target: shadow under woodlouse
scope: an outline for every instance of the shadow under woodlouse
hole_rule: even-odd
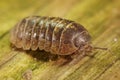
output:
[[[71,60],[72,62],[72,59],[70,55],[64,55],[62,56],[58,55],[49,53],[51,52],[46,52],[43,50],[39,51],[41,50],[31,51],[33,50],[30,50],[26,51],[26,55],[27,54],[31,56],[37,60],[38,61],[46,62],[53,61],[53,65],[57,65],[62,66],[67,65]]]
[[[55,61],[58,57],[57,55],[51,54],[47,52],[46,52],[43,50],[39,51],[41,50],[31,51],[33,50],[30,50],[26,51],[26,55],[27,54],[31,56],[37,60],[38,61],[40,61],[47,62],[51,60],[51,61]]]
[[[24,50],[20,48],[16,48],[15,46],[11,44],[12,45],[10,45],[13,50],[16,51],[23,52],[28,55],[35,59],[36,61],[40,61],[45,62],[53,61],[53,65],[63,66],[68,64],[68,63],[72,61],[72,59],[70,55],[63,55],[51,54],[50,52],[46,52],[43,50],[41,50],[37,49],[36,51],[28,50]]]

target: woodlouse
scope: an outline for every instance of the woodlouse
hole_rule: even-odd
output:
[[[39,48],[41,50],[45,50],[46,52],[50,52],[54,54],[63,55],[69,55],[76,52],[77,51],[81,52],[84,51],[88,52],[92,50],[93,48],[90,44],[91,37],[86,29],[81,25],[73,21],[64,19],[57,17],[48,17],[42,16],[44,17],[37,16],[33,16],[31,17],[27,17],[23,19],[12,29],[11,34],[11,39],[10,39],[12,44],[16,46],[18,48],[23,48],[23,50],[37,50]]]

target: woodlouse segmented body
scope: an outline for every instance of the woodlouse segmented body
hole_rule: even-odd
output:
[[[91,38],[86,29],[81,25],[73,21],[68,20],[57,17],[47,17],[34,16],[30,17],[27,17],[22,20],[12,29],[11,34],[11,43],[14,45],[18,48],[23,48],[25,50],[37,50],[39,48],[40,50],[44,50],[48,52],[50,52],[54,54],[63,55],[68,55],[73,53],[77,51],[78,50],[82,49],[83,47],[84,46],[90,42],[90,38]]]

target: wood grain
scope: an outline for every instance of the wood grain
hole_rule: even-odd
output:
[[[0,80],[120,80],[120,1],[118,0],[103,0],[105,1],[99,0],[30,0],[32,1],[26,0],[1,0],[0,3],[0,9],[1,7],[0,14],[1,18],[0,19],[0,68]],[[110,50],[108,51],[96,50],[91,53],[94,57],[91,57],[87,56],[80,60],[76,64],[72,65],[66,64],[60,67],[61,61],[57,60],[51,61],[49,59],[50,54],[43,51],[37,51],[33,52],[29,51],[15,50],[10,46],[9,37],[10,37],[9,32],[14,25],[20,20],[24,17],[32,15],[47,16],[48,16],[56,16],[68,19],[73,20],[85,26],[85,27],[89,32],[93,38],[92,39],[92,44],[95,46],[106,47]]]

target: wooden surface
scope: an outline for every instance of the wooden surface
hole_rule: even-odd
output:
[[[0,80],[120,80],[120,0],[0,0],[0,53]],[[92,42],[94,46],[106,47],[110,49],[110,51],[108,51],[96,50],[91,53],[95,56],[91,58],[91,57],[86,56],[76,64],[74,65],[69,65],[59,66],[59,63],[53,65],[54,62],[43,58],[48,55],[42,55],[46,53],[44,52],[30,52],[18,51],[14,50],[10,47],[9,36],[10,38],[9,32],[12,27],[20,20],[24,17],[32,15],[51,16],[52,16],[57,16],[68,19],[73,20],[85,26],[85,27],[89,32],[93,38],[92,37]]]

